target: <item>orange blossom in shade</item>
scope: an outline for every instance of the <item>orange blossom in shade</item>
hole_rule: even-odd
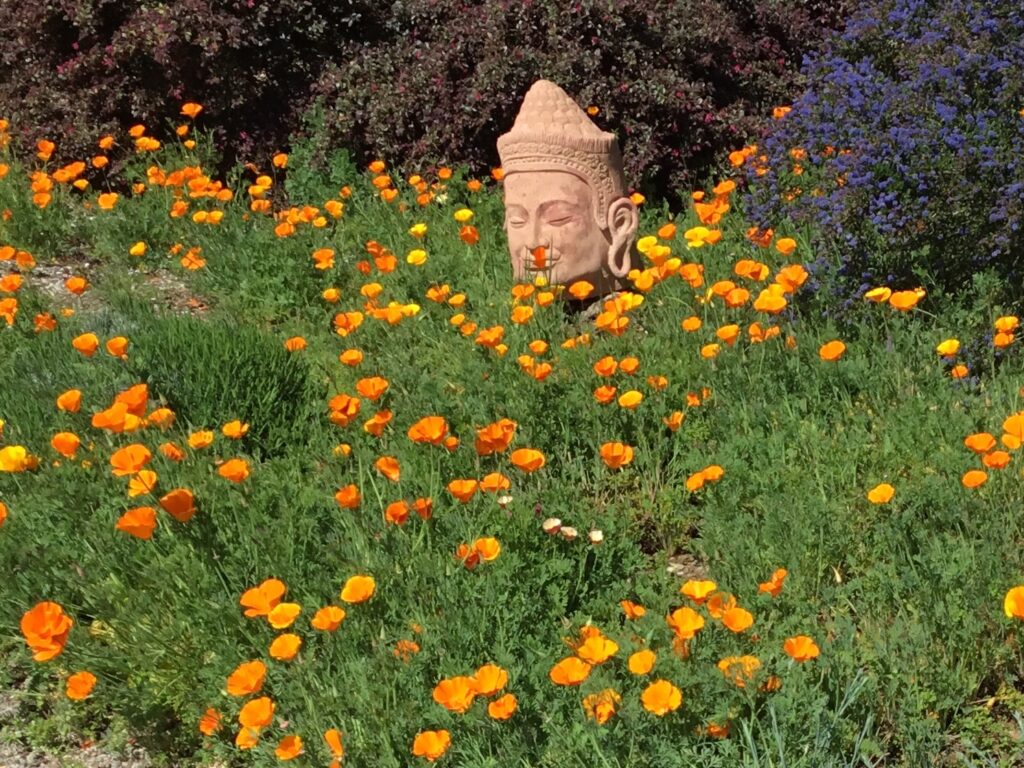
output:
[[[1016,586],[1008,590],[1004,598],[1003,606],[1004,612],[1007,618],[1015,618],[1024,620],[1024,586]]]
[[[620,600],[620,605],[627,619],[634,620],[642,617],[646,614],[646,610],[643,606],[629,600]]]
[[[969,470],[962,475],[961,482],[965,488],[972,489],[979,487],[987,481],[988,477],[987,473],[981,470]]]
[[[473,551],[485,562],[491,562],[499,557],[501,550],[501,546],[498,540],[492,537],[482,537],[476,539],[473,543],[472,547]]]
[[[87,671],[80,671],[69,676],[66,682],[66,697],[72,700],[84,700],[90,695],[97,681],[96,676]]]
[[[611,469],[618,469],[631,463],[634,457],[634,450],[632,447],[619,442],[608,442],[601,445],[600,450],[600,456],[605,465]]]
[[[592,668],[590,664],[572,655],[555,664],[549,672],[549,677],[555,685],[569,686],[579,685],[587,679]]]
[[[783,650],[795,661],[800,663],[817,658],[820,654],[820,649],[812,638],[804,635],[799,635],[786,639],[783,644]]]
[[[71,389],[64,392],[56,398],[56,405],[58,410],[73,413],[77,413],[80,409],[82,397],[82,392],[77,389]]]
[[[49,601],[45,601],[36,604],[23,615],[20,624],[21,632],[33,654],[33,659],[38,662],[50,661],[62,652],[74,622],[63,610],[59,604]]]
[[[236,747],[242,750],[250,749],[256,746],[259,742],[259,733],[260,729],[254,728],[242,727],[236,735],[235,742]]]
[[[708,596],[714,592],[717,587],[715,581],[705,580],[689,580],[684,583],[680,589],[680,593],[699,605],[706,601]]]
[[[230,696],[243,697],[259,692],[262,688],[267,670],[263,661],[255,660],[240,664],[227,678],[226,689]]]
[[[214,708],[208,708],[204,713],[200,719],[198,727],[201,733],[207,736],[211,736],[220,729],[222,722],[222,714]]]
[[[442,416],[427,416],[414,423],[409,429],[407,434],[410,440],[416,443],[423,443],[435,445],[441,445],[448,431],[448,424]]]
[[[508,681],[508,672],[496,664],[486,664],[478,668],[473,678],[476,694],[483,696],[492,696],[501,691],[506,685]]]
[[[819,350],[819,356],[823,361],[830,362],[837,361],[844,353],[847,347],[842,341],[834,340],[823,344]]]
[[[521,448],[512,452],[510,459],[514,466],[524,472],[531,473],[540,469],[544,466],[546,461],[543,453],[537,450],[530,448]]]
[[[249,424],[237,420],[233,420],[224,424],[221,429],[223,435],[231,439],[240,439],[248,433],[249,429]]]
[[[649,673],[655,664],[656,658],[656,654],[652,651],[648,649],[643,649],[630,655],[628,662],[628,667],[631,673],[635,675],[645,675]]]
[[[608,721],[615,713],[621,700],[621,696],[611,688],[607,688],[599,692],[591,694],[583,698],[582,705],[588,718],[594,720],[597,724],[602,725]]]
[[[678,638],[686,640],[692,639],[704,626],[705,622],[704,618],[698,613],[687,606],[683,606],[673,611],[673,613],[666,617],[666,622]]]
[[[393,482],[399,482],[401,471],[399,462],[397,458],[389,456],[382,456],[375,461],[374,466],[377,470],[381,474],[389,480]]]
[[[667,680],[660,679],[647,687],[641,695],[641,702],[646,710],[658,716],[663,716],[679,708],[682,703],[682,691]]]
[[[50,442],[51,446],[56,452],[69,459],[74,457],[80,445],[80,440],[74,433],[66,432],[61,432],[54,435]]]
[[[759,659],[753,656],[746,655],[738,657],[726,657],[717,662],[717,667],[727,679],[739,688],[745,688],[747,682],[751,680],[756,672],[762,667]]]
[[[145,466],[152,458],[152,453],[142,444],[132,444],[115,451],[110,458],[113,474],[117,476],[123,476],[135,474]]]
[[[275,578],[264,580],[259,586],[248,589],[240,598],[240,603],[245,609],[244,616],[251,618],[268,615],[272,609],[278,605],[286,591],[286,585],[281,581]]]
[[[355,604],[365,602],[373,596],[376,587],[376,583],[373,577],[368,575],[357,575],[349,578],[343,587],[340,594],[340,599],[346,603]]]
[[[354,484],[350,484],[336,491],[334,497],[337,503],[343,508],[353,510],[359,507],[361,500],[361,495],[358,487]]]
[[[867,500],[874,504],[885,504],[892,500],[895,490],[893,486],[887,483],[882,483],[869,490],[867,494]]]
[[[288,661],[292,659],[297,655],[302,643],[302,639],[298,635],[291,633],[285,633],[276,637],[272,642],[269,648],[269,653],[272,658],[281,661]]]
[[[345,610],[336,606],[327,606],[322,608],[318,609],[311,621],[311,625],[316,629],[322,631],[336,631],[344,620],[346,616]]]
[[[502,721],[510,719],[517,710],[518,706],[518,702],[516,696],[510,692],[500,697],[489,703],[487,708],[488,714],[492,719]]]
[[[432,694],[433,700],[448,710],[460,714],[465,713],[471,706],[476,694],[475,681],[473,677],[465,676],[457,676],[452,678],[442,679],[435,687]]]
[[[250,476],[250,470],[248,462],[242,459],[234,458],[223,463],[218,469],[218,474],[222,477],[234,483],[240,483]]]
[[[301,737],[297,735],[289,735],[282,738],[275,749],[275,756],[282,761],[289,761],[303,754],[303,743]]]
[[[773,598],[777,597],[781,592],[788,573],[787,569],[783,568],[779,568],[772,573],[768,581],[759,583],[759,593],[767,593]]]
[[[151,539],[157,523],[157,514],[154,508],[146,506],[129,509],[119,518],[115,525],[115,529],[122,531],[142,540],[147,540]]]
[[[412,755],[422,757],[430,762],[434,762],[444,755],[451,743],[450,733],[444,729],[418,732],[414,739],[412,747]]]
[[[275,707],[274,703],[267,695],[248,701],[241,709],[238,716],[239,724],[246,728],[260,729],[268,726],[272,723]]]
[[[722,622],[729,630],[735,633],[739,633],[744,631],[753,625],[754,621],[753,615],[748,611],[739,607],[734,607],[725,611],[722,615]]]
[[[196,511],[195,507],[194,496],[191,491],[187,489],[180,488],[170,491],[159,499],[160,506],[179,522],[186,523],[192,518]]]
[[[2,526],[6,520],[8,515],[8,509],[6,505],[0,500],[0,526]]]

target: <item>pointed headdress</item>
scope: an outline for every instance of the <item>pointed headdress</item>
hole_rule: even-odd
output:
[[[599,129],[586,114],[558,85],[546,80],[539,80],[533,84],[527,93],[511,130],[498,138],[497,146],[504,173],[558,170],[572,173],[587,181],[593,192],[595,215],[600,226],[605,229],[607,210],[611,201],[626,194],[621,155],[615,135]]]

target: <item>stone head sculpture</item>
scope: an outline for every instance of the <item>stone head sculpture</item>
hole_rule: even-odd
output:
[[[557,85],[543,79],[533,84],[526,95],[512,129],[498,139],[497,146],[504,173],[505,225],[515,279],[529,282],[543,274],[550,283],[568,286],[583,279],[595,286],[594,297],[615,291],[633,266],[633,244],[638,226],[637,208],[627,195],[620,151],[614,135],[599,129],[573,100]]]

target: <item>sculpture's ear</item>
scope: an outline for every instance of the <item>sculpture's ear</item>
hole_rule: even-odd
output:
[[[608,253],[608,269],[616,277],[621,278],[626,276],[632,268],[632,247],[638,227],[638,214],[637,207],[629,197],[621,197],[612,201],[608,208],[607,219],[611,240]]]

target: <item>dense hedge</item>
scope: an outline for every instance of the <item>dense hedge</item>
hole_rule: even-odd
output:
[[[843,33],[807,62],[808,87],[763,146],[765,156],[751,159],[753,215],[767,227],[788,216],[814,234],[818,262],[811,268],[829,301],[856,302],[866,289],[881,284],[961,291],[979,271],[994,270],[1006,285],[1019,289],[1024,279],[1021,227],[1024,218],[1024,12],[1019,0],[872,0],[856,12]]]
[[[187,100],[201,102],[229,163],[239,156],[253,160],[284,146],[290,133],[316,123],[319,146],[347,146],[361,162],[376,154],[411,164],[468,161],[481,170],[495,163],[494,139],[510,122],[529,83],[542,75],[555,80],[582,102],[599,107],[598,123],[617,131],[626,144],[631,178],[676,183],[707,166],[719,151],[759,134],[772,104],[790,99],[798,87],[800,61],[842,17],[843,3],[818,0],[580,0],[569,5],[559,0],[410,0],[403,2],[300,0],[8,0],[0,5],[0,100],[28,146],[43,136],[60,140],[59,155],[83,155],[101,133],[142,120],[153,127]],[[325,107],[322,122],[308,119],[316,96]]]

